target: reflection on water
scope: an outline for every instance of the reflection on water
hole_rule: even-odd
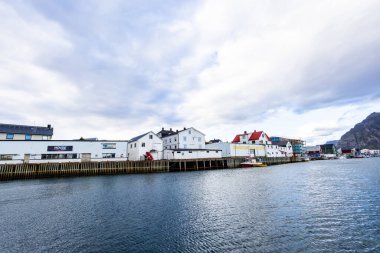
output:
[[[0,246],[1,252],[138,252],[200,252],[204,251],[219,252],[240,251],[282,252],[380,252],[380,159],[370,159],[322,161],[275,166],[263,168],[175,173],[53,179],[6,182],[0,182]]]

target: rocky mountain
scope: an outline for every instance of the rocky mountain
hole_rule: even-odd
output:
[[[380,149],[380,113],[373,112],[375,113],[370,114],[367,118],[360,123],[356,124],[353,128],[343,135],[338,143],[338,147],[360,148],[373,149]]]

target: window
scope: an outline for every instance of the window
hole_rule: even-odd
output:
[[[201,142],[201,137],[198,137],[198,142]]]
[[[189,151],[189,153],[192,153],[192,151]]]
[[[79,155],[75,153],[70,153],[68,154],[42,154],[41,157],[42,160],[59,159],[75,159],[79,158]]]
[[[169,142],[171,143],[171,138],[169,138]]]
[[[28,134],[25,135],[25,140],[31,140],[32,138],[32,136]]]
[[[149,135],[149,139],[153,139],[153,135]]]
[[[187,145],[185,143],[184,146],[185,150],[187,147]]]
[[[134,145],[135,149],[137,147],[137,143],[135,143]]]
[[[179,151],[177,151],[177,153],[182,153]]]
[[[209,151],[205,151],[208,153],[209,153]]]
[[[102,143],[102,148],[105,149],[116,149],[116,143]]]
[[[134,147],[132,146],[134,145],[130,144],[130,148]]]
[[[145,143],[144,142],[140,145],[143,147],[145,147]]]
[[[115,158],[115,153],[103,153],[102,156],[104,158]]]
[[[6,137],[7,140],[10,140],[14,138],[14,134],[7,134]]]
[[[4,155],[0,155],[0,160],[12,160],[13,159],[13,155],[9,155],[5,154]]]
[[[178,147],[175,145],[174,148],[175,149]]]
[[[187,141],[187,137],[185,136],[183,136],[183,140],[186,141]]]
[[[191,130],[189,130],[188,133],[191,134]]]
[[[174,138],[174,142],[178,141],[176,140],[178,139]]]

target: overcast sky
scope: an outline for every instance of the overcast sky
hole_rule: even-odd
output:
[[[206,139],[219,138],[230,142],[236,134],[244,131],[265,130],[270,136],[303,137],[310,145],[336,139],[372,112],[380,110],[380,0],[345,0],[271,1],[237,0],[167,1],[117,0],[56,0],[0,1],[0,118],[2,123],[54,125],[54,139],[69,139],[81,137],[96,137],[104,139],[126,139],[151,130],[158,132],[163,127],[181,128],[193,126],[206,134]]]

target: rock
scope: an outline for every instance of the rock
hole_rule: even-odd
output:
[[[375,113],[370,114],[367,118],[360,123],[356,124],[353,128],[343,135],[338,143],[338,147],[356,148],[367,149],[380,149],[380,113],[373,112]]]

